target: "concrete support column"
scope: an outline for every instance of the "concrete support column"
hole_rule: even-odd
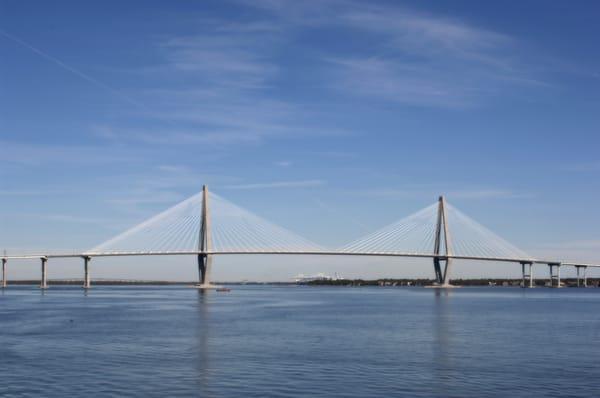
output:
[[[2,261],[2,282],[1,286],[2,288],[6,288],[7,286],[7,275],[6,271],[7,259],[3,258]]]
[[[586,266],[578,265],[576,265],[577,281],[577,287],[587,287],[587,278],[586,274],[587,268]],[[582,272],[579,271],[582,269]]]
[[[534,265],[530,262],[521,262],[522,270],[522,280],[521,287],[524,288],[532,288],[533,286],[533,271],[532,266]]]
[[[42,289],[46,289],[48,288],[47,279],[47,258],[42,256],[41,261],[41,277],[40,288]]]
[[[84,258],[83,256],[84,262],[84,277],[83,288],[88,290],[91,286],[91,282],[89,270],[89,262],[91,258],[86,256]]]
[[[561,287],[560,274],[560,268],[561,264],[559,263],[549,263],[548,266],[549,266],[550,276],[550,286],[553,287],[559,288]],[[554,272],[554,267],[556,267],[556,275]]]

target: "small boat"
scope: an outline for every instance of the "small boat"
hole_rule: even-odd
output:
[[[219,292],[230,292],[231,290],[230,288],[222,287],[221,288],[217,288],[216,291]]]

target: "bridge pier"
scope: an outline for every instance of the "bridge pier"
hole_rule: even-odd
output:
[[[47,279],[47,260],[49,260],[45,257],[41,257],[41,276],[40,289],[46,289],[48,288]]]
[[[85,289],[87,289],[91,288],[91,282],[89,270],[89,262],[91,259],[91,257],[85,256],[83,257],[84,261],[84,277],[83,286],[81,286]]]
[[[581,285],[580,280],[581,282],[580,273],[580,269],[583,268],[583,276],[582,285],[583,287],[587,287],[587,278],[586,273],[587,267],[585,266],[574,266],[576,267],[577,279],[577,287],[580,287]]]
[[[7,277],[6,268],[7,260],[8,259],[4,258],[2,260],[2,282],[1,286],[2,288],[6,288],[7,286]]]
[[[443,282],[443,274],[441,268],[441,263],[440,258],[436,257],[433,259],[434,263],[434,267],[435,277],[436,283],[441,285]]]
[[[205,254],[199,254],[198,257],[199,285],[198,283],[197,288],[206,289],[212,288],[215,286],[210,284],[210,274],[212,262],[212,256]]]
[[[434,264],[435,278],[435,287],[453,287],[449,282],[449,271],[451,264],[451,260],[446,257],[434,257],[433,260]],[[444,267],[442,271],[442,261],[444,261]]]
[[[550,276],[550,287],[554,287],[559,288],[561,287],[560,274],[560,268],[561,264],[559,263],[548,263]],[[556,273],[554,273],[554,267],[556,267]]]
[[[444,271],[444,275],[442,285],[444,287],[451,287],[454,286],[450,284],[450,280],[449,277],[451,265],[451,259],[446,257]]]
[[[522,280],[521,287],[524,288],[532,288],[534,287],[533,278],[533,267],[532,269],[533,264],[530,262],[521,262],[522,270]],[[527,271],[528,273],[525,272]]]

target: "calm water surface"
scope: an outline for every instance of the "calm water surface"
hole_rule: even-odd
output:
[[[12,287],[0,293],[0,396],[34,396],[55,397],[78,396],[136,397],[197,396],[213,397],[316,396],[364,397],[368,396],[447,397],[511,396],[516,397],[549,396],[600,397],[600,289],[567,289],[465,288],[444,292],[420,288],[234,287],[230,293],[202,293],[186,287],[94,287],[87,295],[80,288],[54,286],[43,293],[33,287]]]

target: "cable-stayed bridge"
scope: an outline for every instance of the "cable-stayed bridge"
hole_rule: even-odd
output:
[[[453,260],[466,260],[504,262],[520,264],[522,269],[523,287],[533,287],[533,264],[544,264],[549,267],[551,284],[560,288],[560,266],[571,266],[576,268],[578,285],[583,270],[583,285],[586,285],[586,268],[591,267],[600,267],[600,264],[582,263],[535,258],[503,239],[452,206],[442,197],[434,204],[362,238],[336,249],[325,248],[237,206],[212,192],[205,185],[201,192],[93,248],[81,253],[45,253],[6,255],[0,256],[2,263],[2,288],[7,285],[6,268],[9,260],[41,259],[41,288],[47,288],[47,263],[49,259],[78,257],[84,260],[84,288],[91,287],[89,264],[93,257],[126,256],[150,256],[185,255],[197,257],[199,274],[199,288],[211,288],[210,275],[213,257],[217,255],[246,254],[377,256],[417,258],[430,258],[433,263],[436,285],[440,287],[450,287],[450,275]]]

